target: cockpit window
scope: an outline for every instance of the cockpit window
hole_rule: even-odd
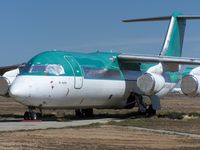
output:
[[[29,72],[29,71],[31,67],[31,65],[27,63],[28,64],[23,64],[20,68],[20,73],[22,73]]]
[[[23,68],[22,72],[37,73],[42,73],[56,75],[60,75],[65,74],[64,68],[60,65],[58,64],[50,64],[46,65],[31,65],[33,66],[28,65]]]
[[[30,72],[32,73],[35,72],[44,72],[46,68],[46,66],[44,65],[33,65],[30,69],[29,73]]]
[[[45,71],[45,73],[57,75],[60,75],[65,73],[63,67],[61,65],[53,64],[49,64],[51,65],[47,65]]]

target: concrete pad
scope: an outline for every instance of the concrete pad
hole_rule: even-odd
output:
[[[42,121],[24,122],[1,122],[0,125],[0,132],[12,131],[29,130],[41,129],[56,128],[73,127],[88,125],[95,123],[106,123],[110,121],[114,120],[116,119],[108,118],[104,118],[106,119],[101,119],[83,120],[76,120],[63,122],[51,121]]]

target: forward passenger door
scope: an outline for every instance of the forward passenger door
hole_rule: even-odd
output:
[[[65,56],[65,60],[68,62],[71,67],[73,71],[74,77],[74,88],[77,89],[81,89],[83,85],[83,75],[81,67],[77,61],[76,60],[76,59],[70,56]]]

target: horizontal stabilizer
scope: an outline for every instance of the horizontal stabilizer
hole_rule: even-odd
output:
[[[146,18],[132,19],[126,20],[122,20],[122,22],[137,22],[150,21],[163,21],[168,20],[172,17],[170,16],[162,16],[164,17],[160,17]]]
[[[170,20],[172,16],[164,16],[162,17],[145,18],[133,19],[126,20],[122,20],[122,22],[138,22],[153,21],[161,21]],[[183,19],[200,19],[200,16],[190,15],[178,15],[180,16],[176,16],[176,18]]]
[[[192,15],[183,15],[176,17],[182,19],[180,18],[184,19],[191,20],[197,19],[200,19],[200,16]]]

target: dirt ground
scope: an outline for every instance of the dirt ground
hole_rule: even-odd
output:
[[[200,113],[200,97],[187,97],[183,95],[180,95],[168,94],[168,96],[165,96],[165,97],[161,99],[161,107],[162,107],[161,111],[169,111],[173,112],[171,111],[178,112],[184,112],[188,113],[193,112]]]
[[[86,149],[97,150],[102,150],[106,149],[111,150],[113,149],[118,150],[131,150],[135,149],[142,150],[146,149],[150,150],[167,149],[173,150],[174,149],[184,149],[182,150],[190,149],[194,150],[195,149],[200,149],[200,139],[197,139],[172,135],[163,135],[154,133],[138,131],[133,130],[122,127],[116,127],[104,125],[103,126],[97,127],[74,128],[58,129],[41,130],[33,131],[26,131],[6,133],[0,133],[0,149],[10,150],[15,149],[30,149],[34,150],[39,149],[54,149],[73,150],[77,150],[81,149],[86,150]]]
[[[154,129],[161,129],[196,134],[200,134],[200,98],[187,98],[180,96],[176,96],[170,95],[170,96],[163,98],[161,102],[162,106],[162,110],[157,113],[164,114],[168,117],[163,116],[159,117],[145,118],[141,117],[135,118],[128,115],[128,119],[125,119],[121,124],[113,123],[102,125],[94,125],[82,127],[57,129],[39,130],[29,131],[7,132],[0,132],[0,149],[12,150],[13,149],[54,149],[77,150],[81,149],[86,150],[86,149],[95,150],[120,150],[125,149],[130,150],[134,149],[139,150],[159,150],[164,149],[173,150],[200,150],[200,138],[193,138],[185,136],[164,134],[137,130],[128,128],[127,126],[142,127]],[[26,108],[10,99],[0,97],[0,117],[11,117],[22,116]],[[137,110],[95,110],[95,115],[101,114],[108,115],[118,114],[113,117],[121,116],[121,114],[130,114],[130,112]],[[172,119],[166,115],[172,112],[188,114],[196,114],[195,117],[179,119]],[[60,112],[65,114],[69,111],[62,111]],[[51,112],[49,110],[45,113]]]

